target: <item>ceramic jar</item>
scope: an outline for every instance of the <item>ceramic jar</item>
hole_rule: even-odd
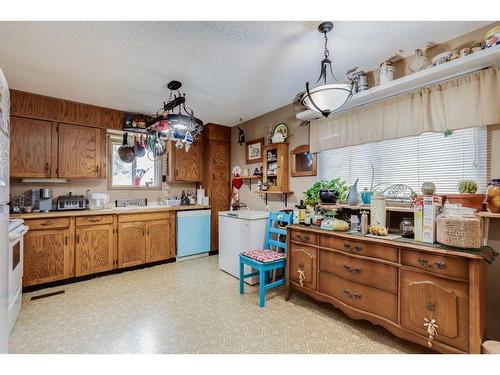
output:
[[[391,81],[394,79],[394,67],[391,61],[386,61],[380,65],[379,74],[379,84],[381,85]]]
[[[370,221],[371,225],[375,225],[380,226],[386,228],[386,197],[380,193],[375,193],[371,199],[371,204]]]
[[[500,213],[500,179],[492,179],[486,191],[486,198],[488,212],[489,211],[493,213]]]

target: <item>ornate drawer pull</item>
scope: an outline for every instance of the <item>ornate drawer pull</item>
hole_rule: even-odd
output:
[[[362,271],[362,269],[360,268],[352,268],[351,266],[344,264],[343,267],[346,272],[350,272],[350,273],[354,272],[357,273],[361,273]]]
[[[356,299],[358,300],[362,298],[362,295],[358,293],[354,292],[350,292],[349,290],[344,289],[343,292],[346,296],[352,299]]]
[[[311,238],[307,235],[303,236],[299,234],[298,234],[294,237],[299,240],[304,240],[306,241],[310,239]]]
[[[429,261],[425,259],[421,258],[418,258],[417,262],[421,265],[425,267],[428,267],[433,269],[442,270],[447,268],[447,267],[446,263],[442,262],[435,262],[434,266],[431,264],[429,264]]]
[[[348,251],[349,249],[350,251],[351,245],[349,243],[344,243],[344,250]]]
[[[430,319],[424,318],[424,326],[428,334],[428,346],[432,348],[432,341],[434,340],[434,336],[438,335],[437,330],[438,326],[436,320],[433,318]]]
[[[426,309],[430,311],[434,311],[435,309],[435,305],[431,303],[429,303],[426,305]]]
[[[360,245],[356,245],[354,248],[355,251],[360,252],[362,251],[362,246]]]

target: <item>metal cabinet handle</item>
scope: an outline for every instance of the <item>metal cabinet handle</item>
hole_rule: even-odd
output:
[[[356,245],[354,248],[355,251],[357,252],[361,252],[362,250],[362,246],[360,245]]]
[[[447,267],[446,263],[442,262],[435,262],[434,265],[428,263],[430,262],[426,259],[420,258],[418,258],[417,262],[422,266],[427,267],[438,270],[443,270],[447,268]]]
[[[362,269],[360,268],[353,268],[350,266],[345,264],[344,263],[343,268],[346,272],[353,273],[351,272],[357,273],[358,273],[358,274],[362,272]]]
[[[358,293],[349,291],[349,290],[344,289],[343,292],[346,296],[352,299],[354,299],[358,300],[362,298],[362,295]]]
[[[429,303],[426,305],[426,309],[430,311],[434,311],[435,309],[435,305],[431,303]]]
[[[101,221],[101,218],[89,218],[88,221],[91,222],[97,222]]]
[[[80,236],[78,233],[76,236],[76,241],[78,245],[80,241]]]
[[[350,250],[351,246],[349,243],[344,243],[344,250]]]
[[[68,245],[68,236],[65,236],[65,245]]]
[[[311,238],[307,235],[303,236],[299,234],[296,234],[295,238],[299,240],[304,240],[306,241],[310,239]]]
[[[428,260],[422,258],[418,258],[417,262],[421,265],[424,266],[429,266],[429,265],[428,262],[429,264]]]
[[[445,269],[447,268],[446,263],[442,262],[435,262],[435,268],[440,269],[440,270]]]
[[[52,221],[46,221],[48,222],[44,222],[39,225],[43,226],[50,226],[56,224]]]
[[[96,165],[96,174],[99,174],[99,165]]]
[[[48,162],[47,162],[45,166],[45,171],[48,175],[50,168],[50,166]]]

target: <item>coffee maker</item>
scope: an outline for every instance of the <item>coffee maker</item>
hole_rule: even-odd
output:
[[[36,212],[40,211],[43,212],[49,212],[52,208],[52,190],[48,188],[44,188],[40,189],[30,189],[24,192],[23,194],[26,198],[33,211]]]

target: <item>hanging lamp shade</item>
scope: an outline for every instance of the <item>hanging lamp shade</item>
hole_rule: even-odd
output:
[[[329,58],[328,42],[327,33],[333,29],[333,22],[323,22],[318,26],[318,31],[324,34],[325,42],[324,53],[324,57],[321,61],[321,66],[320,75],[316,83],[323,81],[322,85],[310,89],[308,81],[306,84],[306,91],[301,99],[303,105],[312,110],[320,113],[327,118],[330,113],[335,111],[347,102],[352,96],[353,83],[351,79],[349,84],[338,81],[333,74],[332,66],[332,62]],[[335,82],[327,84],[327,70],[329,70]]]

